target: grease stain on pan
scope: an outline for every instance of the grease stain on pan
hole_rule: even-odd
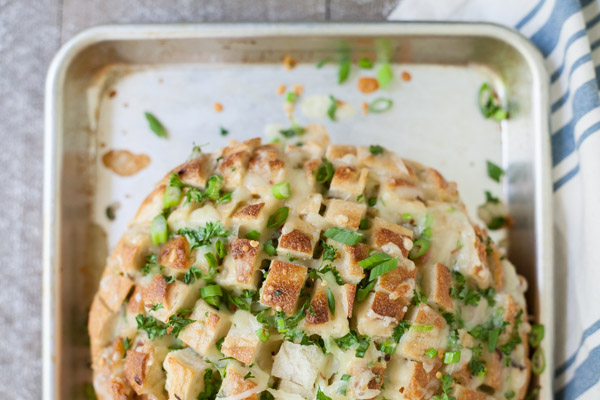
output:
[[[104,165],[120,176],[132,176],[148,166],[151,160],[149,156],[145,154],[134,154],[127,150],[110,150],[101,157]]]

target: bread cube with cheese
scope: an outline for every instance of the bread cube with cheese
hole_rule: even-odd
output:
[[[285,168],[285,163],[280,155],[279,146],[275,144],[267,144],[256,148],[249,163],[248,170],[244,180],[243,184],[252,194],[263,195],[270,192],[272,185],[283,181],[286,173]]]
[[[165,388],[169,395],[169,400],[196,400],[199,394],[204,391],[204,376],[206,372],[212,373],[211,365],[207,363],[197,354],[190,348],[180,350],[172,351],[168,353],[163,363],[163,367],[166,373],[166,381]]]
[[[177,168],[175,172],[174,172],[184,184],[193,186],[199,188],[204,188],[211,173],[214,163],[214,162],[211,158],[210,154],[203,154],[191,159]]]
[[[312,258],[314,250],[314,248],[319,237],[319,230],[309,223],[298,218],[289,218],[283,226],[278,246],[277,251],[280,256],[287,256],[288,253],[291,256],[305,259]]]
[[[329,195],[333,197],[345,200],[354,200],[365,191],[368,174],[368,169],[342,165],[337,168],[332,179],[329,190]]]
[[[143,295],[144,305],[150,315],[165,323],[172,315],[177,313],[179,309],[189,307],[193,304],[196,291],[193,286],[184,283],[176,280],[168,284],[163,275],[157,274],[150,283],[143,291]]]
[[[411,326],[409,330],[403,335],[396,349],[396,353],[408,359],[427,363],[430,359],[425,353],[432,348],[436,349],[439,354],[447,349],[447,345],[449,330],[445,320],[440,314],[425,304],[420,302],[419,306],[411,310],[407,316]]]
[[[369,256],[369,246],[363,243],[358,243],[354,246],[350,246],[327,238],[326,243],[336,249],[337,256],[332,265],[334,265],[339,272],[341,277],[344,281],[356,284],[360,282],[365,275],[363,268],[358,263]]]
[[[109,261],[109,265],[114,266],[121,271],[126,274],[132,275],[141,270],[141,269],[146,262],[146,255],[150,253],[150,249],[153,245],[150,237],[147,232],[141,231],[137,232],[133,231],[123,236],[119,241]]]
[[[371,246],[388,254],[391,256],[396,257],[406,258],[413,245],[412,239],[413,237],[413,232],[403,226],[391,223],[379,217],[375,217],[370,231],[371,233],[369,242]]]
[[[234,397],[240,400],[257,400],[260,394],[268,385],[269,375],[262,371],[259,367],[255,365],[251,367],[245,366],[234,360],[228,361],[221,387],[216,398]],[[245,396],[240,396],[245,393]]]
[[[373,154],[368,146],[358,146],[356,152],[359,162],[369,168],[372,173],[382,178],[385,177],[396,177],[400,176],[407,177],[411,177],[411,171],[404,162],[403,159],[394,152],[384,149],[383,153],[377,154]]]
[[[251,155],[255,148],[261,144],[261,138],[254,138],[241,143],[233,143],[229,146],[223,149],[217,168],[221,176],[223,176],[225,180],[224,187],[225,190],[230,191],[241,185],[244,176],[245,176]]]
[[[331,272],[324,274],[323,279],[316,279],[315,285],[309,308],[304,321],[304,330],[308,335],[317,334],[323,338],[338,337],[343,336],[349,332],[348,314],[352,312],[352,307],[354,296],[350,300],[348,290],[354,292],[351,288],[338,285],[337,284]]]
[[[276,377],[296,383],[306,389],[312,390],[319,373],[325,366],[327,359],[319,347],[312,345],[307,346],[293,343],[294,342],[284,341],[281,346],[276,356],[275,355],[271,374]]]
[[[371,292],[365,300],[357,305],[354,313],[354,317],[356,321],[357,330],[360,334],[378,338],[385,338],[389,337],[393,334],[393,330],[403,318],[408,308],[406,301],[401,298],[394,298],[384,291],[379,290]]]
[[[424,293],[430,301],[434,302],[436,306],[445,311],[450,312],[454,311],[453,301],[450,295],[451,283],[451,274],[447,267],[439,262],[434,264],[425,266],[422,271],[421,285]]]
[[[172,238],[162,245],[159,254],[159,264],[164,267],[180,271],[184,271],[191,267],[190,260],[190,246],[188,240],[182,236],[177,236]]]
[[[324,217],[327,222],[331,226],[340,227],[353,230],[358,230],[361,221],[364,217],[367,209],[366,204],[336,199],[331,199],[327,204],[327,208]]]
[[[278,203],[273,201],[268,201],[264,202],[253,202],[248,204],[244,204],[239,207],[232,216],[231,222],[239,226],[239,232],[245,234],[253,230],[260,232],[264,231],[264,228],[267,224],[267,220],[277,207]]]
[[[264,256],[259,242],[255,240],[243,239],[234,238],[230,240],[228,253],[223,262],[222,271],[218,278],[219,284],[228,289],[235,289],[239,291],[246,290],[256,290],[258,283],[260,266]]]
[[[163,346],[157,346],[153,342],[138,336],[134,342],[133,346],[127,351],[124,368],[124,375],[127,382],[138,395],[156,396],[156,398],[160,399],[164,398],[165,375],[162,370],[162,364],[168,352],[167,348]]]
[[[345,165],[357,165],[357,150],[355,146],[351,145],[330,145],[327,149],[325,156],[334,166]]]
[[[252,364],[262,348],[262,343],[255,333],[263,327],[250,312],[243,310],[237,310],[231,318],[231,326],[225,338],[220,351],[227,357],[232,357],[239,361],[248,365]]]
[[[98,294],[106,306],[113,311],[119,310],[123,304],[133,285],[133,281],[128,276],[122,272],[111,268],[106,268],[100,281],[99,285]]]
[[[406,359],[402,357],[396,356],[387,364],[387,375],[389,379],[382,394],[384,398],[394,399],[419,400],[432,398],[437,392],[440,387],[440,380],[435,376],[441,365],[441,361],[435,358],[427,364],[427,370],[422,363]],[[397,393],[401,393],[403,397],[399,397]]]
[[[205,357],[218,356],[219,352],[216,346],[217,341],[226,335],[231,325],[230,318],[231,316],[224,307],[218,310],[210,306],[203,299],[199,299],[194,306],[194,310],[189,317],[193,322],[185,327],[179,335],[179,339],[196,351],[196,352]]]
[[[260,300],[261,304],[274,308],[277,311],[282,311],[289,315],[294,313],[297,307],[300,293],[305,283],[308,272],[306,267],[278,260],[273,260],[269,269],[267,277],[262,285]]]

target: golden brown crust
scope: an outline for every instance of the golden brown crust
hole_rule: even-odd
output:
[[[307,268],[302,266],[276,260],[274,260],[271,265],[268,276],[264,283],[261,296],[261,303],[274,308],[279,311],[281,310],[290,315],[295,311],[299,295],[307,276]]]

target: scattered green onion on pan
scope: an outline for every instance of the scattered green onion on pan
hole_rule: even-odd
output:
[[[534,353],[531,359],[531,366],[532,372],[536,375],[540,375],[544,372],[546,364],[544,350],[543,352],[542,348],[538,348]]]
[[[389,110],[392,106],[394,102],[390,99],[386,98],[377,98],[369,104],[369,111],[373,113],[382,113]]]
[[[167,137],[167,131],[166,129],[160,121],[152,114],[148,112],[145,112],[145,116],[149,124],[150,129],[159,137],[163,138]]]
[[[531,331],[528,336],[530,345],[533,347],[537,347],[542,341],[544,337],[545,331],[544,325],[539,324],[535,324],[531,327]]]

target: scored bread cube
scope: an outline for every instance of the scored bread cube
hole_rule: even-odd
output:
[[[206,154],[202,153],[197,157],[191,159],[182,165],[174,172],[184,184],[201,188],[205,187],[213,167],[213,162],[210,154]]]
[[[336,199],[332,199],[328,201],[324,217],[327,222],[332,226],[340,227],[355,230],[359,228],[361,220],[364,218],[367,208],[365,204]]]
[[[204,391],[204,376],[207,370],[212,371],[210,364],[206,363],[203,359],[190,348],[178,350],[169,352],[166,357],[163,363],[163,367],[166,373],[166,381],[165,388],[169,395],[169,400],[196,400],[199,394]]]
[[[248,365],[252,364],[262,348],[262,343],[256,333],[262,326],[250,312],[242,310],[237,310],[231,318],[231,326],[225,338],[220,351],[227,357],[232,357],[239,361]]]
[[[267,387],[269,376],[259,368],[257,366],[247,367],[234,360],[228,361],[221,387],[216,398],[227,397],[234,397],[240,400],[257,400],[259,393]],[[242,397],[245,392],[247,395]]]
[[[230,191],[241,185],[244,176],[246,172],[251,155],[255,148],[261,144],[261,138],[254,138],[241,143],[233,143],[229,146],[223,149],[221,157],[222,157],[218,164],[218,168],[220,175],[224,177],[225,181],[224,186],[225,190]]]
[[[423,363],[405,359],[405,358],[396,356],[387,364],[388,375],[389,379],[383,392],[383,397],[393,399],[397,398],[397,393],[402,393],[403,398],[407,400],[419,400],[431,398],[438,390],[440,386],[440,380],[436,378],[436,374],[441,365],[441,361],[435,357],[427,366],[427,369],[424,368]]]
[[[275,355],[271,374],[276,377],[296,383],[306,389],[312,390],[318,375],[325,365],[327,359],[319,347],[312,345],[301,345],[288,341],[284,341],[281,346],[276,356]]]
[[[369,256],[369,246],[363,243],[358,243],[354,246],[350,246],[327,238],[326,243],[334,247],[337,252],[337,256],[333,264],[340,273],[341,278],[346,282],[357,284],[362,280],[365,275],[363,268],[358,263]]]
[[[341,352],[336,360],[337,367],[335,379],[348,374],[350,377],[346,382],[347,387],[346,392],[346,396],[353,399],[355,398],[370,399],[378,396],[386,375],[386,364],[382,357],[382,353],[377,350],[375,344],[371,343],[365,352],[364,357],[356,357],[355,350],[351,349]]]
[[[346,200],[355,200],[359,195],[363,193],[365,188],[368,174],[368,169],[364,168],[359,169],[351,166],[338,166],[330,183],[329,194],[330,196]]]
[[[382,197],[396,196],[399,198],[407,200],[415,200],[423,197],[423,191],[417,182],[418,181],[408,178],[395,177],[387,179],[380,189],[380,193]]]
[[[271,393],[273,393],[275,399],[288,400],[294,400],[309,399],[314,397],[314,389],[308,389],[294,382],[284,379],[279,380],[278,390],[270,390]]]
[[[406,258],[413,245],[412,239],[414,235],[412,231],[399,225],[391,223],[379,217],[375,217],[371,229],[370,242],[371,246],[376,248],[392,256],[396,257]]]
[[[298,218],[292,218],[287,220],[282,228],[282,232],[278,246],[277,251],[280,256],[286,256],[288,253],[292,256],[306,259],[307,258],[312,258],[314,250],[314,248],[319,237],[319,231],[311,224]]]
[[[404,333],[396,349],[396,353],[408,359],[427,363],[431,359],[425,354],[429,349],[433,348],[437,350],[438,354],[442,353],[447,347],[447,340],[449,332],[445,319],[438,313],[424,303],[420,303],[418,307],[412,309],[408,315],[408,319],[411,324],[411,328]]]
[[[137,233],[127,233],[120,239],[109,261],[109,265],[115,265],[117,269],[126,274],[132,275],[142,268],[146,261],[146,257],[152,244],[150,236],[147,232],[139,232]]]
[[[283,311],[287,314],[293,314],[296,309],[301,290],[304,286],[308,272],[306,267],[277,260],[273,260],[270,267],[266,278],[261,289],[261,295],[260,300],[261,304],[274,308],[277,311]]]
[[[258,241],[254,240],[233,238],[229,244],[229,251],[223,262],[222,271],[217,280],[221,286],[231,290],[235,289],[240,291],[245,289],[252,290],[256,290],[258,283],[260,266],[264,256]]]
[[[164,202],[164,195],[166,187],[165,184],[160,184],[145,198],[137,212],[133,221],[132,224],[149,227],[150,223],[155,217],[163,212]],[[150,240],[150,236],[146,233],[146,239]]]
[[[327,273],[322,279],[316,279],[313,295],[310,302],[311,308],[306,313],[304,329],[309,335],[316,334],[324,338],[345,336],[349,331],[348,312],[352,312],[352,306],[349,302],[353,303],[353,298],[349,300],[347,290],[353,291],[343,286],[339,286],[331,273]],[[331,309],[335,311],[332,315]],[[334,304],[329,304],[331,300]]]
[[[94,297],[90,310],[90,317],[88,320],[88,331],[90,335],[92,348],[98,348],[106,346],[111,342],[113,335],[113,331],[119,315],[119,313],[112,310],[105,305],[99,295]]]
[[[117,311],[122,305],[130,291],[133,285],[133,281],[123,273],[108,267],[107,267],[104,272],[99,284],[98,294],[103,301],[105,305],[113,311]]]
[[[424,293],[430,301],[433,301],[437,306],[445,311],[451,312],[454,311],[453,301],[450,295],[451,281],[451,274],[447,267],[440,263],[435,263],[435,264],[425,266],[422,271],[421,285]]]
[[[189,346],[201,355],[206,357],[213,356],[218,356],[219,352],[216,346],[217,341],[226,335],[231,325],[230,319],[231,315],[224,309],[217,310],[206,303],[203,299],[199,299],[194,306],[194,310],[189,317],[193,322],[185,327],[179,335],[179,339]]]
[[[176,280],[168,284],[163,275],[157,274],[150,283],[143,291],[143,299],[145,308],[150,309],[159,304],[163,306],[156,309],[148,311],[148,313],[163,322],[165,322],[180,309],[190,307],[193,303],[196,292],[192,286]]]
[[[190,266],[190,246],[188,240],[182,236],[177,236],[167,241],[161,248],[159,255],[159,265],[176,270],[187,270]]]
[[[162,370],[162,364],[168,352],[167,348],[163,346],[158,346],[149,341],[142,339],[136,339],[133,346],[127,352],[124,368],[124,375],[127,382],[139,396],[144,394],[160,398],[164,398],[163,394],[165,381],[165,377]]]

